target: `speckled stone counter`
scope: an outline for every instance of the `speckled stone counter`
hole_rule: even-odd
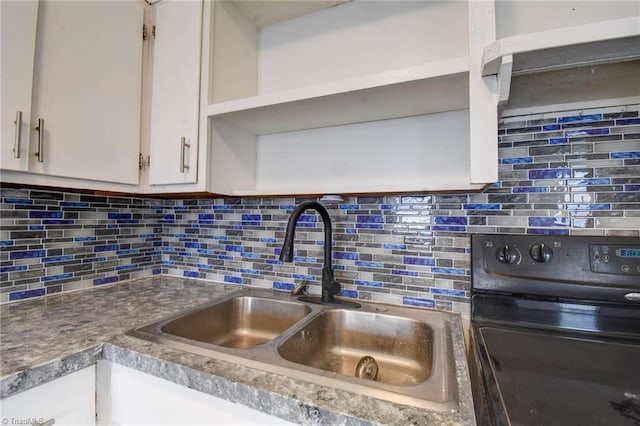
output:
[[[241,289],[237,286],[169,277],[155,277],[131,281],[115,285],[53,296],[41,299],[0,306],[0,399],[90,365],[101,359],[109,360],[230,401],[236,402],[284,419],[301,424],[326,424],[471,425],[475,424],[461,325],[454,328],[454,347],[460,395],[460,409],[454,413],[441,413],[400,405],[294,379],[186,352],[125,335],[126,330],[214,300]]]

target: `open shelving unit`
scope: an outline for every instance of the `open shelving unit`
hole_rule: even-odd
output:
[[[478,166],[484,159],[476,158],[475,170],[483,169],[475,181],[472,177],[472,144],[479,151],[486,145],[490,160],[495,138],[495,127],[491,122],[471,131],[472,114],[495,119],[495,105],[490,93],[482,94],[489,101],[481,102],[471,94],[481,76],[470,71],[473,63],[479,69],[480,58],[470,55],[470,44],[492,42],[492,7],[481,22],[469,23],[480,7],[474,2],[369,2],[356,0],[349,2],[215,2],[209,5],[209,81],[205,113],[208,120],[209,152],[209,191],[232,195],[259,195],[381,192],[477,189],[496,179],[497,165],[495,161]]]

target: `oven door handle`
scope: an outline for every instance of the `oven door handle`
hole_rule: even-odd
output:
[[[640,293],[636,292],[631,292],[633,293],[629,293],[625,294],[624,298],[630,301],[635,301],[640,302]]]

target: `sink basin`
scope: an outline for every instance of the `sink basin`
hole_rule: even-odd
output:
[[[263,344],[277,337],[312,311],[307,305],[290,302],[257,297],[244,296],[246,297],[236,297],[177,318],[159,327],[163,333],[183,338],[225,347],[240,348],[249,348]]]
[[[212,358],[266,371],[317,384],[409,406],[419,407],[442,412],[451,412],[460,409],[456,364],[452,338],[453,314],[435,311],[387,305],[379,305],[362,302],[359,309],[349,309],[339,305],[320,305],[297,300],[287,293],[266,290],[246,289],[209,305],[183,312],[128,331],[128,335]]]
[[[278,347],[279,354],[288,361],[348,376],[372,380],[392,385],[405,386],[415,385],[425,381],[431,376],[433,360],[433,329],[425,323],[411,319],[374,313],[343,310],[330,310],[320,314],[291,336]],[[368,374],[362,372],[362,360],[367,357],[364,361],[372,365],[373,371]]]

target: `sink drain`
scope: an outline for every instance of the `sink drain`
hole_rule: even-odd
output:
[[[355,369],[355,376],[363,379],[372,380],[376,380],[378,373],[378,365],[374,358],[370,356],[363,356],[358,362]]]

